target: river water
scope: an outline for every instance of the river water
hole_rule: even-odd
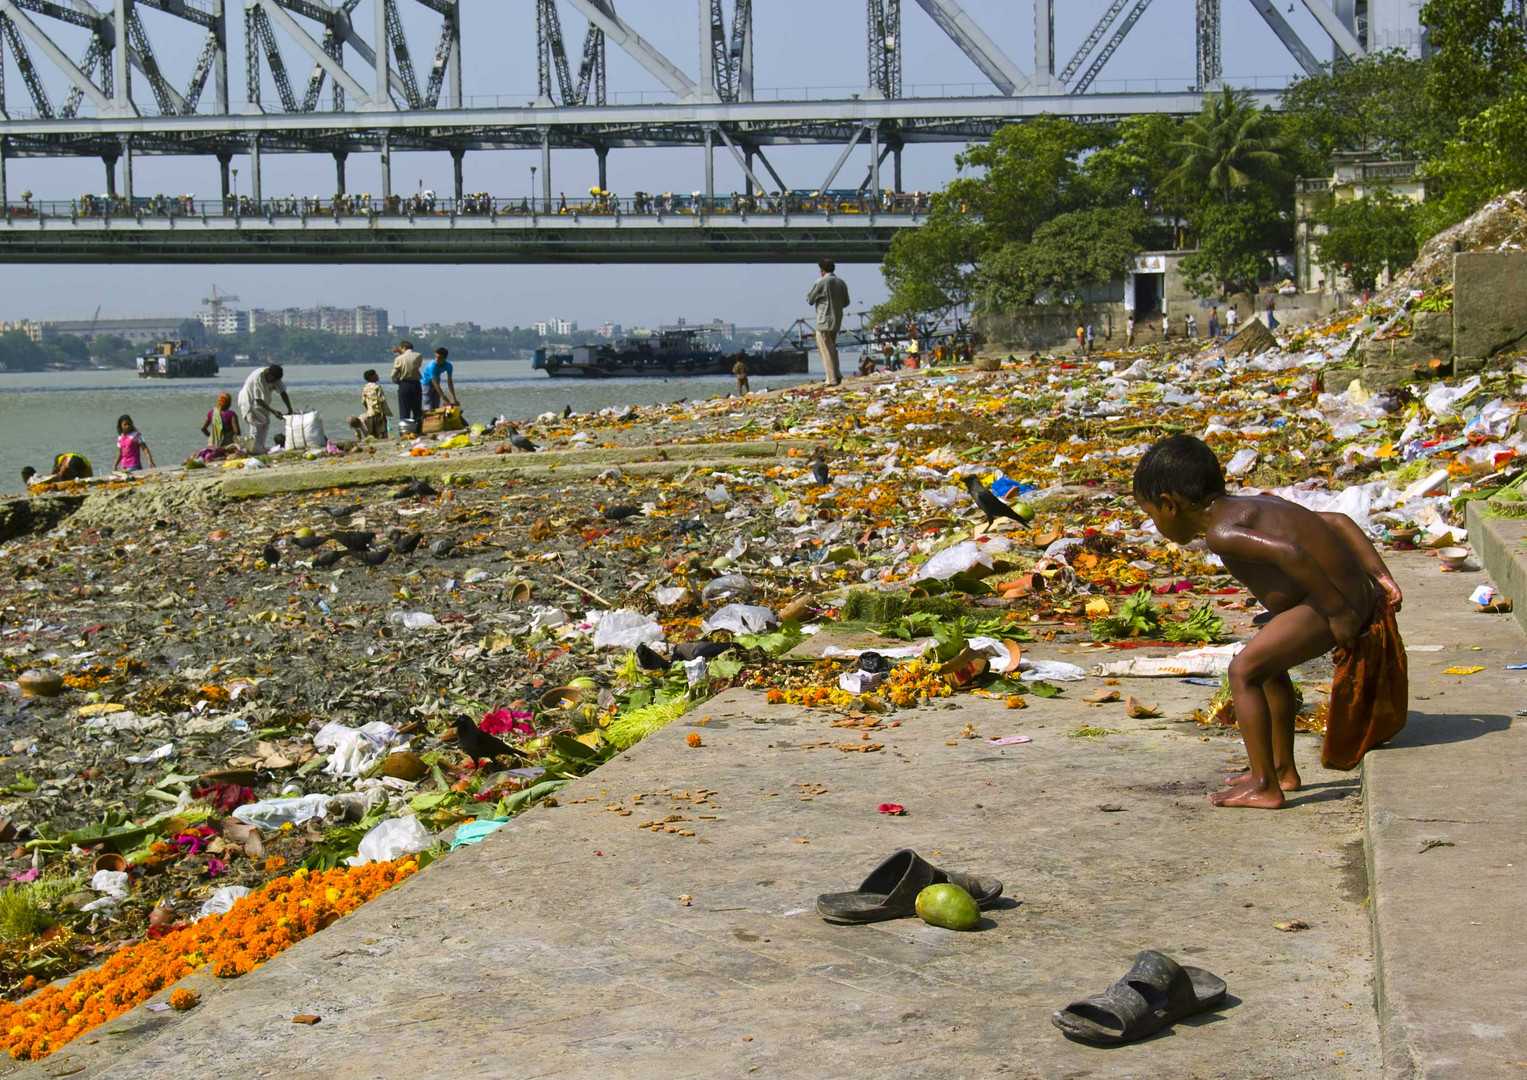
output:
[[[0,373],[0,492],[15,493],[21,489],[20,470],[26,464],[47,472],[56,453],[75,450],[89,457],[98,476],[108,472],[116,458],[115,425],[120,414],[130,414],[160,466],[177,465],[207,442],[200,429],[219,392],[226,390],[235,398],[251,367],[225,365],[216,379],[146,380],[129,371]],[[518,421],[570,405],[579,413],[608,407],[705,398],[734,388],[732,376],[603,380],[553,379],[531,368],[530,360],[455,361],[456,386],[468,423],[488,422],[502,414]],[[396,413],[395,389],[387,379],[390,356],[369,365],[287,365],[285,381],[294,407],[300,411],[320,411],[331,438],[353,438],[345,418],[360,413],[361,376],[367,366],[377,369]],[[754,389],[786,387],[822,377],[818,375],[753,378]],[[820,371],[817,355],[812,353],[813,371]]]

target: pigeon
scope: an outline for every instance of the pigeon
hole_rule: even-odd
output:
[[[262,551],[261,556],[266,565],[273,567],[278,563],[281,557],[281,551],[273,544],[266,544]]]
[[[515,448],[527,452],[536,452],[537,448],[530,440],[519,432],[516,425],[512,423],[508,425],[510,433],[509,442]]]
[[[966,476],[966,487],[979,509],[986,517],[985,528],[989,529],[997,518],[1008,518],[1022,524],[1024,519],[1001,499],[980,483],[975,475]]]
[[[329,538],[335,540],[351,552],[358,554],[368,549],[375,539],[375,533],[370,531],[350,531],[348,532],[338,532],[329,534]]]
[[[563,419],[570,417],[573,412],[572,406],[568,403],[564,408],[562,415]]]
[[[619,523],[633,516],[640,516],[641,512],[638,507],[627,505],[601,506],[602,516],[609,521]]]
[[[671,665],[667,659],[643,642],[638,642],[635,653],[639,665],[644,669],[650,671],[667,671]]]
[[[297,547],[304,550],[312,550],[317,548],[328,542],[328,536],[313,534],[305,536],[294,536],[291,541]]]
[[[418,548],[424,534],[420,532],[411,532],[400,536],[394,541],[393,549],[398,555],[409,556]]]
[[[830,484],[831,475],[823,453],[819,452],[811,464],[810,471],[813,483],[817,486],[825,487]]]
[[[437,496],[439,492],[426,481],[416,477],[410,479],[405,486],[393,494],[393,499],[426,498]]]
[[[358,557],[369,566],[379,566],[384,563],[392,552],[390,548],[385,547],[372,548],[358,553]]]
[[[349,506],[327,506],[322,508],[322,512],[336,520],[341,520],[349,517],[363,508],[363,504],[358,502]]]
[[[346,552],[339,550],[332,550],[321,553],[313,559],[312,564],[314,568],[327,569],[335,565],[345,556]]]
[[[458,746],[475,761],[487,760],[502,756],[506,756],[516,759],[523,759],[523,755],[493,735],[482,732],[469,717],[461,716],[454,721]]]
[[[429,546],[429,550],[438,558],[444,558],[450,555],[455,545],[454,541],[448,538],[443,538],[432,542]]]

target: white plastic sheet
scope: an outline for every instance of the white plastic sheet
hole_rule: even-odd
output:
[[[222,887],[216,890],[199,908],[196,921],[213,914],[223,914],[229,911],[237,900],[250,895],[251,891],[248,887],[235,885]]]
[[[939,580],[947,580],[957,574],[967,572],[979,565],[990,569],[993,564],[984,546],[972,541],[963,541],[933,555],[922,568],[921,577]]]
[[[369,863],[389,861],[422,851],[430,847],[433,841],[432,836],[415,815],[384,820],[367,833],[360,841],[356,855],[346,859],[348,865],[358,867]]]
[[[1456,387],[1438,385],[1428,392],[1424,399],[1425,406],[1433,415],[1438,417],[1451,415],[1457,402],[1466,398],[1477,390],[1481,383],[1481,377],[1476,375],[1471,377]]]
[[[284,824],[301,825],[312,819],[325,817],[330,796],[323,794],[312,794],[294,798],[265,800],[240,806],[233,811],[231,816],[240,821],[263,829],[277,829]]]
[[[103,870],[96,871],[90,882],[90,888],[119,900],[127,897],[129,893],[129,874],[125,871]]]
[[[736,633],[758,634],[766,630],[769,626],[778,622],[778,618],[773,611],[766,607],[754,605],[727,604],[703,620],[700,628],[702,635],[718,630],[725,630]]]
[[[649,615],[627,609],[605,612],[594,632],[594,648],[616,648],[633,649],[639,644],[652,645],[665,639],[661,625]]]
[[[403,740],[397,729],[386,722],[372,721],[356,729],[334,722],[324,725],[314,737],[313,744],[315,748],[332,750],[324,769],[325,773],[337,777],[353,777],[365,772],[387,755],[392,747]]]
[[[1227,645],[1203,648],[1182,652],[1170,657],[1139,657],[1128,660],[1099,665],[1093,669],[1093,674],[1103,677],[1212,677],[1224,675],[1228,671],[1232,658],[1244,648],[1244,643],[1235,643]]]
[[[1042,660],[1024,660],[1020,661],[1021,681],[1079,681],[1086,678],[1087,672],[1080,667],[1065,662]]]

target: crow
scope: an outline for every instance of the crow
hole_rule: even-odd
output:
[[[476,762],[506,756],[516,760],[523,760],[524,755],[494,736],[481,731],[469,717],[461,716],[454,721],[457,745]]]
[[[631,517],[641,515],[640,509],[634,506],[626,505],[615,505],[613,506],[601,506],[602,517],[606,520],[617,523],[622,522]]]
[[[345,556],[346,552],[341,550],[332,550],[321,553],[313,559],[312,564],[313,568],[327,569],[335,565]]]
[[[266,544],[262,551],[261,556],[267,566],[274,567],[279,561],[281,557],[280,549],[273,544]]]
[[[327,537],[336,541],[351,552],[358,554],[368,549],[375,539],[376,534],[371,531],[349,531],[332,533]]]
[[[336,505],[323,507],[321,511],[336,520],[341,520],[349,517],[363,508],[363,504],[358,502],[349,506],[340,506]]]
[[[405,486],[393,494],[393,499],[426,498],[437,496],[439,492],[427,482],[416,477],[410,479]]]
[[[650,671],[668,671],[671,662],[643,642],[638,642],[635,653],[639,665],[644,669]]]
[[[667,531],[668,536],[679,536],[699,533],[705,530],[706,526],[702,519],[680,519],[672,522]]]
[[[455,545],[454,541],[448,538],[443,538],[432,542],[429,546],[429,550],[438,558],[444,558],[450,555]]]
[[[675,655],[681,660],[692,660],[698,658],[713,658],[738,647],[732,642],[686,642],[677,644],[674,648]]]
[[[810,471],[813,483],[817,486],[825,487],[831,483],[831,475],[823,452],[819,451],[811,464]]]
[[[979,509],[986,517],[985,528],[989,529],[997,518],[1008,518],[1022,524],[1024,519],[1006,503],[981,484],[975,475],[966,476],[966,488]]]
[[[317,548],[328,542],[328,537],[315,534],[304,536],[294,536],[291,542],[300,549],[307,550],[312,550]]]
[[[527,452],[536,452],[537,448],[530,440],[519,432],[516,424],[510,423],[508,427],[510,432],[509,441],[514,448]]]
[[[573,412],[572,406],[568,403],[564,408],[562,415],[563,419],[570,417]]]
[[[400,536],[394,541],[393,549],[398,555],[410,556],[419,546],[423,536],[422,532],[410,532]]]
[[[385,547],[373,548],[357,553],[358,558],[369,566],[379,566],[385,563],[391,552],[391,548]]]

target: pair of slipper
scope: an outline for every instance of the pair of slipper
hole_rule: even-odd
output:
[[[1142,1040],[1183,1018],[1213,1008],[1223,1000],[1227,990],[1225,982],[1203,969],[1180,965],[1159,951],[1147,950],[1139,953],[1131,970],[1106,991],[1075,1002],[1052,1015],[1052,1022],[1067,1036],[1099,1045],[1120,1045]],[[934,866],[907,848],[888,856],[854,891],[822,894],[817,900],[817,911],[825,921],[842,924],[864,924],[914,916],[917,894],[930,885],[952,883],[966,890],[984,911],[1001,899],[1002,882]]]

